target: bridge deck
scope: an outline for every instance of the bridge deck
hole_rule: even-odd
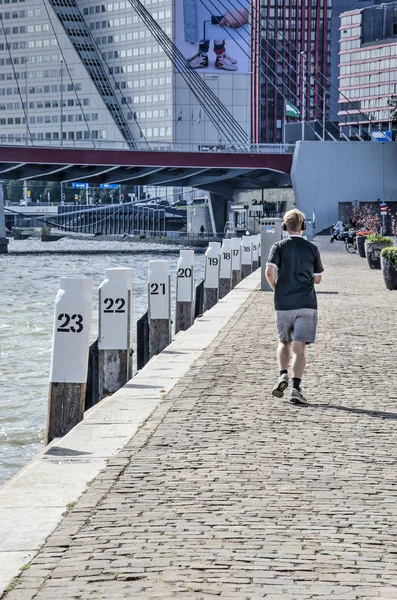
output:
[[[395,532],[397,513],[395,470],[397,440],[396,377],[391,351],[397,322],[394,294],[385,289],[380,272],[369,271],[365,260],[324,244],[325,280],[319,297],[320,321],[318,344],[310,349],[305,389],[311,405],[302,409],[269,395],[276,373],[274,355],[276,341],[271,295],[254,292],[228,325],[140,431],[100,475],[47,542],[6,600],[50,600],[132,598],[138,600],[182,598],[197,600],[218,597],[226,599],[311,600],[329,599],[356,600],[397,597],[397,556]]]
[[[69,182],[78,180],[93,183],[111,183],[145,185],[194,186],[220,193],[238,189],[250,189],[285,185],[290,182],[289,175],[292,163],[292,153],[169,152],[145,151],[105,150],[0,146],[0,177],[7,179],[33,179]]]

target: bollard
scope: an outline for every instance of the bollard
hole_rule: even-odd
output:
[[[92,312],[92,292],[93,282],[89,279],[60,278],[60,287],[55,300],[52,354],[51,360],[46,443],[50,442],[55,438],[63,436],[83,419],[88,365],[89,346]]]
[[[252,271],[256,271],[258,269],[259,263],[259,257],[258,240],[257,235],[253,235],[252,237],[251,235],[252,253]]]
[[[188,329],[194,323],[195,305],[195,292],[194,261],[194,250],[181,250],[177,265],[176,303],[175,334],[179,332]]]
[[[148,303],[149,341],[149,359],[158,354],[171,342],[171,302],[170,269],[168,261],[160,260],[155,261],[149,261]]]
[[[221,299],[227,295],[231,291],[232,287],[232,239],[224,239],[222,245],[220,253],[220,260],[219,283],[219,299]]]
[[[255,237],[257,237],[258,253],[258,267],[261,267],[261,235],[260,233]]]
[[[203,312],[207,311],[215,305],[218,301],[219,283],[219,274],[220,252],[221,244],[218,242],[213,242],[211,241],[205,255],[205,268],[204,291]]]
[[[105,270],[105,279],[99,288],[99,320],[98,353],[99,365],[99,399],[114,393],[124,385],[132,376],[132,268],[112,268]]]
[[[241,281],[241,238],[231,238],[232,246],[232,289]]]
[[[243,236],[241,246],[242,257],[241,264],[242,262],[241,273],[241,278],[243,279],[252,273],[252,249],[251,236]]]
[[[282,218],[266,218],[261,223],[261,243],[260,247],[261,257],[261,291],[273,291],[266,279],[266,262],[271,248],[274,243],[282,239]]]

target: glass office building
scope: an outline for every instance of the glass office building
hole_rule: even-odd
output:
[[[392,109],[388,104],[389,98],[397,93],[397,2],[342,13],[340,24],[340,79],[339,83],[340,95],[340,120],[348,124],[353,122],[352,116],[363,125],[368,125],[370,121],[382,130],[392,130],[393,126],[390,114]]]

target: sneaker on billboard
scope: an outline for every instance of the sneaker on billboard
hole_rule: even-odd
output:
[[[231,64],[237,64],[238,61],[237,60],[233,58],[225,52],[224,54],[225,58],[231,62]]]
[[[284,390],[288,387],[288,374],[282,374],[279,378],[277,382],[272,391],[272,395],[278,398],[282,398],[284,394]]]
[[[192,57],[187,59],[191,66],[196,69],[209,67],[208,66],[208,56],[206,53],[198,52],[197,54]]]
[[[217,56],[216,60],[215,65],[216,68],[225,70],[230,71],[234,71],[238,70],[237,61],[228,56],[225,52],[223,55],[221,55]]]

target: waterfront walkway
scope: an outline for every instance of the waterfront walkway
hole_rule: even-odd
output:
[[[284,400],[273,399],[270,393],[276,373],[274,355],[276,342],[271,294],[253,292],[240,310],[129,443],[108,465],[68,514],[5,598],[12,600],[80,600],[133,598],[137,600],[206,599],[217,598],[239,600],[364,600],[397,598],[397,387],[395,346],[397,292],[387,292],[380,272],[368,270],[366,261],[324,241],[321,245],[326,272],[319,296],[320,320],[318,343],[308,351],[309,364],[303,387],[311,405],[299,408]]]

